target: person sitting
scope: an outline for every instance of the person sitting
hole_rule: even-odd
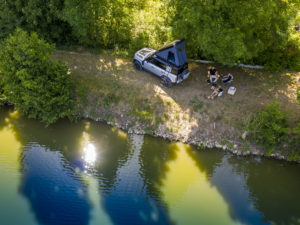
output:
[[[233,75],[229,73],[229,74],[222,77],[222,82],[224,85],[228,85],[232,83],[233,79]]]
[[[209,69],[208,74],[208,78],[207,82],[213,85],[214,86],[218,85],[217,84],[218,79],[219,77],[215,67],[213,66]]]
[[[214,99],[214,97],[219,96],[221,96],[223,92],[223,90],[220,85],[216,88],[214,88],[214,90],[210,96],[208,96],[208,99]]]
[[[217,73],[215,66],[211,66],[209,70],[208,71],[208,76],[212,75],[216,75]]]

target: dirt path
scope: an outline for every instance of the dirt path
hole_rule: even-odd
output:
[[[217,145],[225,145],[233,150],[235,145],[240,149],[259,149],[259,147],[241,140],[241,135],[244,131],[244,125],[249,118],[265,105],[275,100],[282,103],[282,108],[290,111],[289,122],[293,128],[300,119],[300,107],[296,102],[296,89],[300,84],[297,80],[300,76],[300,73],[273,73],[262,70],[223,67],[217,66],[219,73],[224,75],[230,72],[235,77],[232,85],[237,88],[236,94],[232,96],[227,94],[228,87],[225,87],[225,91],[222,96],[212,100],[206,98],[212,92],[206,81],[206,77],[208,65],[204,64],[189,63],[191,74],[189,78],[180,84],[169,88],[161,86],[158,78],[146,72],[135,71],[130,60],[110,55],[95,55],[87,53],[81,53],[61,51],[56,51],[53,57],[67,62],[71,70],[74,80],[81,85],[85,91],[81,104],[84,115],[95,119],[99,118],[107,120],[111,119],[121,127],[128,129],[132,127],[152,132],[159,136],[173,138],[178,140],[198,143],[208,140]],[[103,105],[107,96],[112,96],[107,105]]]

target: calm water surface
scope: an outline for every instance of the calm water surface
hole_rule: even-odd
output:
[[[257,157],[241,158],[216,150],[197,150],[192,146],[165,141],[161,139],[135,135],[129,135],[117,129],[98,123],[83,121],[73,124],[63,120],[47,129],[37,121],[19,118],[18,114],[2,109],[0,117],[0,224],[7,225],[43,225],[76,224],[82,225],[93,224],[129,224],[180,224],[184,225],[203,224],[300,224],[300,166],[275,160],[268,160]]]

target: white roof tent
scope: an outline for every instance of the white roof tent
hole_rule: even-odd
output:
[[[185,47],[184,39],[180,40],[177,40],[172,42],[156,51],[154,55],[155,58],[165,64],[167,64],[171,67],[178,69],[184,66],[185,68],[187,65],[187,59]]]

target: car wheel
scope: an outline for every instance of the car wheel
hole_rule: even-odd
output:
[[[136,60],[134,60],[134,65],[135,69],[141,71],[143,69],[141,63]]]
[[[165,76],[162,76],[161,79],[161,84],[166,87],[170,87],[174,85],[173,84],[169,78]]]

